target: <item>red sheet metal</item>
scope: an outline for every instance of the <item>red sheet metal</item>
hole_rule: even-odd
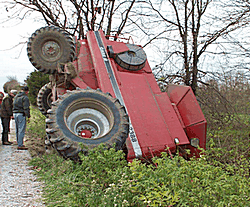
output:
[[[174,85],[170,85],[168,88],[168,94],[170,98],[171,101],[176,104],[176,106],[181,116],[182,120],[184,124],[186,133],[189,139],[194,138],[199,138],[200,142],[200,147],[204,148],[205,150],[206,140],[206,130],[207,124],[206,120],[198,103],[195,96],[192,91],[191,87],[186,86]]]
[[[115,96],[114,89],[113,91],[112,85],[109,79],[109,74],[108,74],[104,64],[102,54],[99,47],[95,36],[94,31],[89,31],[87,34],[87,40],[91,55],[97,79],[99,89],[100,88],[104,93],[108,92],[113,96]],[[105,52],[105,48],[102,48],[102,52],[104,53]]]
[[[92,89],[96,89],[98,88],[98,84],[97,79],[92,60],[91,55],[86,39],[82,40],[79,40],[78,43],[80,44],[79,53],[78,58],[77,56],[77,61],[74,62],[75,67],[77,70],[77,77],[71,80],[73,84],[77,87],[84,89],[87,87],[91,87]]]
[[[167,146],[171,148],[171,151],[175,151],[176,146],[174,140],[176,138],[178,138],[180,143],[178,144],[189,144],[189,141],[178,118],[166,93],[160,93],[158,85],[154,86],[155,82],[150,83],[151,75],[153,74],[147,74],[145,73],[142,75],[125,72],[120,72],[119,75],[121,78],[121,82],[122,84],[120,88],[124,98],[128,111],[131,121],[134,125],[135,132],[137,133],[138,139],[144,156],[147,157],[151,155],[149,148],[150,147],[157,157],[161,152],[165,151]],[[129,157],[133,157],[133,153],[129,153]],[[156,88],[156,94],[152,89]],[[131,149],[129,141],[128,143],[127,143]]]

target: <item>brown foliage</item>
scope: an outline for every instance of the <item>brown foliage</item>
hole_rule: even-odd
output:
[[[227,74],[224,76],[225,78],[223,83],[220,83],[214,80],[209,80],[206,85],[200,86],[198,92],[197,97],[199,101],[208,123],[209,129],[214,129],[223,128],[230,125],[234,125],[235,128],[247,127],[245,121],[245,115],[250,114],[250,106],[249,102],[250,92],[250,84],[244,74],[238,73],[233,75]]]
[[[11,80],[7,82],[3,85],[4,92],[7,93],[11,91],[9,90],[14,90],[12,89],[19,90],[20,89],[20,85],[17,80],[11,79],[13,80]]]

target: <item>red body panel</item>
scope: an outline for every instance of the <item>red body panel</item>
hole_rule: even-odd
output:
[[[86,40],[83,40],[79,43],[81,43],[81,46],[79,51],[78,60],[74,62],[75,67],[76,66],[78,73],[78,77],[74,78],[72,81],[74,84],[80,88],[86,88],[87,85],[88,86],[94,89],[96,89],[98,86],[97,80],[94,67],[93,64],[91,54],[89,48],[89,47],[86,42]],[[84,85],[82,84],[86,84],[86,86],[82,86]]]
[[[123,69],[116,63],[114,59],[108,56],[107,46],[112,46],[114,53],[117,54],[129,50],[125,43],[107,40],[101,31],[97,32],[91,31],[87,33],[87,39],[79,41],[81,45],[78,59],[74,63],[78,71],[78,76],[71,81],[76,87],[85,88],[88,86],[94,89],[99,88],[104,92],[108,92],[114,97],[118,98],[125,107],[128,113],[131,122],[130,129],[130,136],[127,140],[128,155],[127,159],[130,161],[137,157],[150,158],[154,156],[159,156],[161,152],[165,151],[168,147],[173,154],[176,150],[176,139],[178,139],[178,145],[190,145],[190,138],[199,138],[201,147],[205,148],[205,144],[206,122],[198,104],[192,92],[189,87],[178,87],[170,89],[168,94],[161,92],[159,88],[149,65],[147,61],[141,70],[135,71],[131,71]]]
[[[170,99],[176,106],[181,116],[184,126],[185,131],[189,138],[189,139],[194,138],[198,138],[200,143],[200,147],[204,148],[205,150],[206,146],[206,132],[207,124],[206,120],[196,99],[193,93],[191,88],[186,86],[185,86],[172,85],[168,87],[168,94],[170,98]]]

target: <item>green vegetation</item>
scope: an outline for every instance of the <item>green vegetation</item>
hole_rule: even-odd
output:
[[[247,134],[247,130],[239,130],[229,128],[208,133],[208,149],[200,159],[192,159],[190,162],[177,155],[172,159],[164,152],[162,157],[153,159],[153,164],[145,164],[136,159],[131,163],[127,163],[123,151],[106,150],[101,146],[94,150],[90,151],[88,156],[81,155],[82,164],[77,164],[70,160],[65,160],[55,152],[48,154],[37,149],[32,153],[34,158],[30,162],[39,178],[45,182],[45,186],[43,190],[43,195],[46,206],[109,206],[223,206],[250,206],[250,188],[249,175],[250,163],[248,151],[249,147],[249,142],[243,142],[246,138]],[[34,132],[32,144],[35,141],[43,147],[45,137],[44,122],[45,117],[40,114],[36,109],[32,108],[32,120],[28,127],[28,134],[30,138]],[[222,145],[227,140],[236,140],[230,148],[220,148],[218,143]]]
[[[106,150],[100,145],[95,152],[91,151],[88,157],[81,155],[82,161],[81,165],[77,164],[53,154],[35,158],[31,162],[36,172],[43,181],[45,181],[44,198],[47,206],[133,206],[168,206],[172,205],[181,206],[249,206],[250,202],[249,191],[249,182],[248,178],[237,174],[231,175],[220,166],[215,167],[211,164],[206,155],[197,160],[186,161],[182,157],[176,156],[171,160],[164,152],[162,158],[157,158],[153,160],[158,166],[142,164],[137,159],[127,165],[122,151],[115,152],[114,149]],[[243,170],[239,165],[238,169]]]
[[[45,84],[49,82],[49,74],[45,74],[39,71],[34,71],[33,73],[32,71],[25,81],[26,83],[29,88],[29,95],[28,93],[29,99],[32,105],[36,106],[37,102],[37,95],[39,91]]]

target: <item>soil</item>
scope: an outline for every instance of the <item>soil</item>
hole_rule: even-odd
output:
[[[13,145],[0,145],[0,178],[1,184],[0,199],[0,207],[27,207],[34,206],[41,207],[45,206],[42,201],[42,187],[43,183],[39,182],[34,174],[33,168],[27,164],[31,158],[30,152],[27,150],[17,150],[17,147],[15,135],[15,127],[14,120],[11,120],[11,124],[9,137],[9,141],[15,142]],[[26,144],[26,136],[23,143]]]

